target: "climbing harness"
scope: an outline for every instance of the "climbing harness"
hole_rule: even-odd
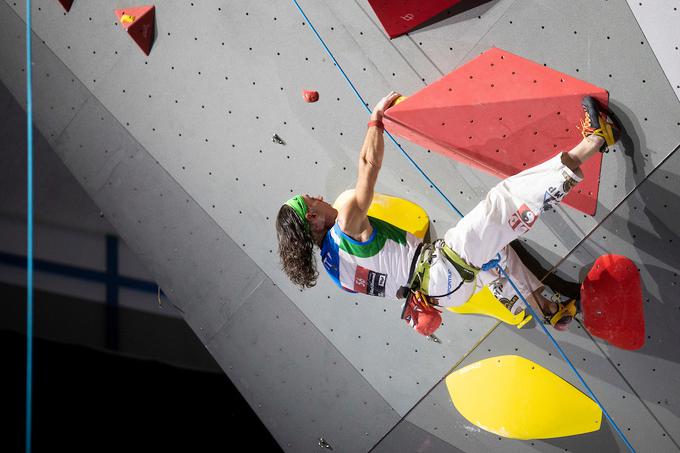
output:
[[[441,298],[449,296],[459,289],[464,283],[474,282],[480,269],[470,265],[467,263],[440,238],[432,243],[423,243],[419,256],[414,257],[416,264],[409,277],[407,287],[412,291],[419,291],[431,298]],[[443,259],[447,260],[456,270],[461,278],[459,285],[452,290],[442,295],[432,295],[428,294],[428,289],[430,277],[430,268],[436,259]]]

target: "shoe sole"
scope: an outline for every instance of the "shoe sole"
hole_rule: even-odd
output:
[[[585,107],[589,114],[591,122],[597,121],[597,128],[593,123],[592,126],[594,129],[598,129],[602,126],[599,123],[599,117],[600,113],[605,113],[601,109],[598,102],[591,96],[585,96],[582,101],[582,105]],[[594,111],[595,115],[592,114]]]

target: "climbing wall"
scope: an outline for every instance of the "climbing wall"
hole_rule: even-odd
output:
[[[488,434],[462,419],[451,405],[442,379],[453,369],[496,354],[519,353],[579,385],[538,328],[520,330],[499,326],[490,318],[446,314],[438,343],[428,341],[403,325],[398,303],[343,294],[322,276],[315,288],[302,292],[290,284],[279,269],[274,228],[275,215],[282,202],[298,191],[333,198],[355,182],[357,157],[368,115],[310,27],[314,26],[366,102],[373,103],[392,89],[411,95],[493,46],[609,90],[611,107],[628,133],[603,160],[597,210],[593,217],[563,206],[545,215],[525,241],[562,275],[574,278],[602,252],[627,254],[642,270],[648,333],[647,345],[635,353],[617,350],[575,328],[557,338],[637,450],[674,451],[680,449],[677,339],[673,329],[680,310],[671,295],[677,280],[678,219],[673,216],[680,169],[673,153],[680,141],[680,104],[677,97],[677,59],[665,43],[679,39],[671,18],[680,16],[672,2],[660,2],[664,20],[655,20],[656,11],[619,2],[550,2],[503,0],[479,2],[399,38],[389,40],[368,2],[299,1],[304,17],[293,2],[168,1],[156,5],[156,40],[148,58],[117,24],[113,9],[134,6],[117,2],[75,2],[68,14],[57,1],[33,6],[35,119],[39,131],[135,252],[286,451],[317,451],[320,437],[336,451],[395,451],[401,446],[417,451],[545,451],[622,450],[623,445],[607,422],[598,433],[547,441],[512,441]],[[432,218],[432,237],[440,236],[459,219],[395,148],[388,146],[377,190],[407,198],[423,206]],[[401,140],[406,150],[464,213],[469,211],[498,179]],[[25,106],[24,2],[1,1],[0,80]],[[319,102],[304,103],[302,89],[318,90]],[[271,141],[276,133],[285,144]]]

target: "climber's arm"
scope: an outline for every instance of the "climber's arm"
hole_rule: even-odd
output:
[[[343,205],[338,214],[338,222],[342,230],[347,234],[358,240],[363,241],[368,239],[372,233],[372,229],[366,215],[373,199],[374,191],[380,169],[382,165],[384,150],[384,143],[382,125],[383,111],[392,104],[400,95],[392,92],[379,101],[370,117],[371,122],[364,140],[359,157],[357,182],[353,196]]]

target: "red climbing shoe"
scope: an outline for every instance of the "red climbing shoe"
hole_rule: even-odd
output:
[[[610,146],[614,145],[618,139],[619,132],[611,120],[601,108],[596,100],[590,96],[585,96],[582,101],[582,107],[584,111],[584,118],[581,122],[581,132],[584,138],[590,135],[595,135],[604,138],[605,142],[601,147],[600,152],[606,152]]]

